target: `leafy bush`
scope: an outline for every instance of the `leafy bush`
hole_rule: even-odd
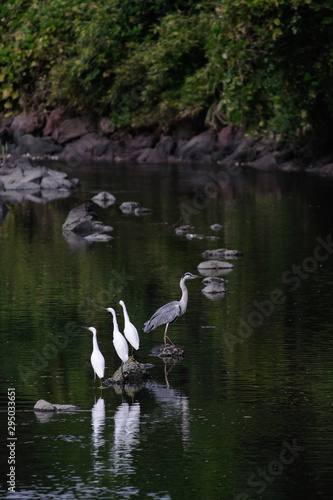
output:
[[[220,0],[217,5],[217,12],[207,44],[207,53],[209,61],[209,71],[214,79],[214,84],[219,90],[219,98],[215,102],[215,107],[218,111],[217,116],[256,130],[270,131],[288,136],[300,136],[312,127],[316,127],[315,116],[319,101],[324,101],[331,116],[333,113],[332,74],[333,66],[333,5],[329,2],[322,2],[311,0]]]
[[[75,111],[88,110],[108,114],[114,127],[167,122],[183,116],[207,111],[207,124],[218,127],[230,122],[250,129],[287,137],[302,137],[308,132],[322,134],[333,125],[333,99],[332,86],[333,64],[333,6],[331,2],[319,0],[218,0],[212,1],[168,0],[97,0],[90,2],[83,0],[5,0],[0,7],[0,61],[0,113],[9,114],[28,106],[52,107],[61,103],[71,106]]]

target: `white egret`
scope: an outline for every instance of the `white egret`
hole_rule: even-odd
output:
[[[121,370],[123,373],[123,363],[127,361],[129,356],[128,355],[128,345],[124,337],[119,330],[118,324],[117,322],[115,310],[110,307],[108,308],[103,308],[112,314],[113,318],[113,344],[118,355],[122,362],[121,366]]]
[[[199,276],[186,272],[182,277],[180,281],[180,287],[182,291],[182,295],[180,301],[173,301],[164,305],[158,309],[148,321],[144,323],[143,332],[148,333],[156,328],[161,325],[166,325],[164,336],[164,343],[166,346],[166,339],[168,339],[174,347],[173,343],[167,335],[167,331],[169,324],[175,321],[186,312],[187,305],[188,301],[188,291],[185,284],[186,280],[198,278]]]
[[[132,347],[132,359],[133,357],[133,348],[138,351],[139,347],[139,337],[138,332],[135,326],[131,323],[125,304],[121,299],[119,302],[123,309],[124,319],[125,326],[124,324],[124,335]]]
[[[102,388],[102,379],[104,376],[105,365],[105,361],[104,357],[99,348],[97,340],[97,332],[96,328],[92,327],[82,327],[92,332],[93,334],[93,351],[91,355],[91,364],[93,368],[94,372],[94,380],[96,379],[96,375],[100,378],[100,382],[101,384],[100,388]]]

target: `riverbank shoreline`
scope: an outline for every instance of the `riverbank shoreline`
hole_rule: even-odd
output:
[[[290,144],[282,143],[274,139],[265,137],[255,138],[239,127],[230,125],[223,127],[220,131],[207,127],[199,120],[187,118],[164,127],[160,126],[146,128],[113,131],[110,127],[108,118],[91,115],[73,116],[67,108],[60,107],[47,114],[41,115],[32,111],[20,114],[2,124],[0,131],[3,162],[13,156],[27,156],[35,160],[57,160],[73,167],[88,162],[98,163],[103,162],[112,164],[126,162],[142,164],[175,164],[179,163],[217,165],[227,168],[233,165],[238,165],[265,171],[306,171],[331,177],[333,176],[333,154],[315,157],[304,147],[298,150]]]

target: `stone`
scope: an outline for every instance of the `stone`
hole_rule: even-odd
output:
[[[113,143],[111,140],[107,139],[100,139],[94,143],[92,150],[92,155],[94,160],[105,161],[113,161],[114,157],[114,153],[113,149],[114,149]]]
[[[56,155],[60,153],[63,149],[60,145],[55,143],[51,138],[45,137],[37,137],[30,134],[23,134],[18,140],[18,145],[16,151],[20,154],[28,154],[34,157],[46,157]]]
[[[23,190],[40,189],[39,182],[46,171],[44,167],[39,167],[24,169],[17,167],[8,175],[0,175],[0,179],[2,183],[5,190]],[[32,182],[37,180],[38,182]]]
[[[66,107],[64,106],[60,106],[52,111],[48,117],[43,131],[43,136],[45,137],[54,134],[55,130],[59,128],[60,124],[65,120],[69,118],[68,111]],[[55,135],[54,139],[55,137],[56,139],[56,133]]]
[[[210,259],[225,259],[239,257],[243,256],[243,254],[241,251],[222,248],[219,249],[211,250],[206,250],[202,253],[199,255],[203,257],[203,258]]]
[[[214,231],[220,231],[223,227],[223,226],[217,223],[212,225],[211,224],[210,229],[212,229]]]
[[[70,118],[60,122],[58,126],[54,128],[52,135],[53,139],[60,144],[63,144],[78,138],[96,130],[96,126],[95,119],[91,116],[84,116],[82,117]]]
[[[167,162],[167,157],[166,153],[162,150],[157,149],[153,148],[146,148],[144,149],[139,151],[132,154],[131,157],[132,160],[136,159],[137,163],[143,163],[156,164],[163,163]]]
[[[169,136],[162,136],[158,142],[155,146],[155,150],[158,150],[166,158],[169,156],[173,155],[174,152],[176,147],[176,143],[172,137],[168,135]]]
[[[25,164],[22,163],[22,166],[17,166],[10,169],[0,169],[0,185],[2,190],[10,191],[29,190],[39,191],[44,189],[53,190],[70,190],[76,188],[79,184],[78,179],[67,179],[67,174],[42,167],[33,166],[29,163]]]
[[[112,377],[108,379],[104,382],[104,385],[111,385],[116,384],[120,385],[131,384],[138,384],[143,381],[147,380],[150,376],[148,369],[152,367],[152,365],[143,364],[131,358],[123,364],[123,371],[121,371],[121,367],[119,367]]]
[[[70,167],[74,168],[78,166],[82,163],[93,159],[93,153],[94,149],[99,142],[99,135],[95,132],[84,134],[77,140],[66,145],[63,150],[59,156],[59,159],[65,161]]]
[[[127,202],[123,202],[119,207],[120,210],[125,214],[133,214],[135,209],[139,207],[140,206],[139,202],[129,201]]]
[[[37,112],[32,111],[27,113],[24,112],[14,117],[14,118],[10,126],[10,131],[13,136],[14,142],[17,144],[18,139],[25,134],[33,134],[37,132],[42,129],[44,122],[45,117],[41,114]]]
[[[212,277],[208,277],[203,280],[203,283],[207,286],[201,291],[206,294],[225,293],[227,292],[227,289],[225,285],[228,281],[223,279],[224,278]]]
[[[95,234],[91,234],[84,237],[85,240],[95,242],[106,242],[112,240],[113,238],[112,236],[102,233],[93,233]],[[104,230],[107,230],[108,226],[106,226],[105,228],[104,226]]]
[[[175,233],[178,235],[185,235],[194,231],[194,226],[188,225],[183,225],[175,229]]]
[[[228,166],[232,165],[238,162],[242,162],[254,160],[256,153],[254,148],[253,139],[249,137],[244,136],[236,148],[233,152],[221,160],[217,161],[218,165]]]
[[[137,216],[144,216],[149,214],[153,211],[151,209],[143,207],[138,207],[134,209],[134,215]]]
[[[206,157],[216,148],[216,137],[214,132],[210,130],[206,130],[200,134],[195,136],[191,139],[180,146],[178,146],[175,152],[175,156],[185,161],[194,161],[199,159],[202,161],[210,160]]]
[[[187,233],[186,236],[187,239],[191,239],[208,240],[216,240],[220,238],[216,236],[203,235],[199,234]]]
[[[39,412],[53,412],[70,411],[79,410],[78,406],[68,405],[53,404],[49,402],[42,399],[38,400],[34,406],[34,411]]]
[[[91,200],[95,203],[104,208],[106,208],[114,204],[116,200],[115,196],[110,193],[103,191],[94,196],[93,196]]]
[[[204,270],[208,270],[227,269],[233,269],[234,266],[230,263],[225,261],[212,260],[208,260],[201,263],[196,267],[199,271]]]
[[[50,189],[54,190],[63,189],[72,190],[73,186],[72,182],[68,179],[59,177],[59,178],[52,176],[45,176],[41,181],[40,185],[41,189]]]
[[[96,242],[96,235],[100,235],[105,232],[108,232],[114,229],[110,226],[104,226],[101,221],[99,221],[93,205],[91,202],[86,202],[70,211],[62,227],[64,233],[72,232],[75,234],[84,238],[94,235],[94,239]],[[104,238],[100,237],[99,241],[106,241],[112,238]]]
[[[278,165],[276,159],[272,153],[268,153],[256,159],[256,160],[248,162],[244,162],[245,166],[257,169],[258,170],[263,170],[268,171],[277,169]]]

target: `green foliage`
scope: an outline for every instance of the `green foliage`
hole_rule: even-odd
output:
[[[63,103],[77,110],[83,109],[108,114],[114,127],[145,124],[155,122],[164,123],[186,115],[194,115],[203,110],[207,111],[207,124],[218,127],[231,122],[255,130],[291,137],[323,129],[322,125],[330,123],[333,113],[332,77],[333,71],[333,4],[319,0],[222,0],[197,2],[188,0],[167,1],[157,0],[97,0],[93,2],[57,0],[5,0],[0,7],[1,24],[0,31],[0,112],[8,115],[27,106],[53,106]]]
[[[217,7],[217,16],[214,21],[207,45],[210,74],[214,75],[214,84],[219,96],[214,103],[220,117],[256,130],[260,129],[289,136],[299,136],[315,125],[314,118],[319,98],[325,102],[329,112],[333,115],[332,73],[333,67],[333,5],[328,2],[318,2],[314,0],[244,0],[219,0]]]
[[[191,16],[180,13],[165,16],[160,26],[156,27],[154,34],[155,39],[147,39],[144,43],[128,45],[129,55],[116,69],[114,83],[105,97],[113,110],[112,115],[112,120],[115,126],[119,126],[121,120],[127,117],[129,123],[138,124],[148,120],[168,120],[177,115],[196,111],[205,104],[205,100],[210,97],[206,80],[202,83],[202,68],[205,63],[204,44],[209,31],[210,21],[210,15],[203,13]]]

